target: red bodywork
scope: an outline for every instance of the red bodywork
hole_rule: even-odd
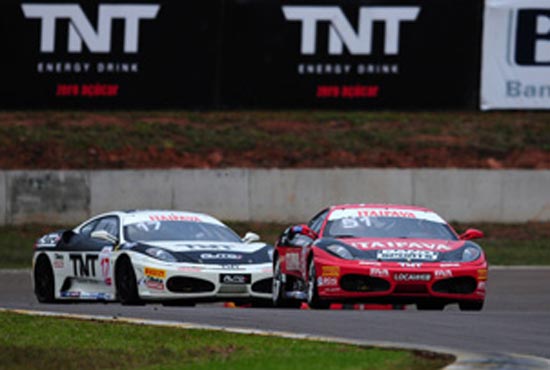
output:
[[[486,292],[487,270],[488,266],[484,253],[477,259],[471,262],[399,262],[364,260],[348,260],[340,258],[311,243],[300,247],[280,245],[280,239],[276,246],[276,256],[279,260],[281,272],[304,282],[308,280],[308,267],[310,259],[314,259],[319,298],[331,302],[362,302],[406,304],[424,302],[435,302],[449,303],[465,301],[483,302]],[[360,250],[393,250],[450,252],[464,246],[466,240],[482,237],[483,233],[477,230],[471,229],[459,237],[451,227],[447,225],[459,240],[369,238],[353,239],[337,239]],[[340,209],[361,208],[382,208],[390,210],[414,210],[428,212],[433,212],[425,208],[407,206],[369,205],[361,204],[336,206],[329,208],[319,232],[311,231],[313,240],[322,238],[330,213]],[[302,225],[305,229],[310,232],[309,227]]]

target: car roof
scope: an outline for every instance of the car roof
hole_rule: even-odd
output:
[[[329,207],[330,210],[342,209],[365,208],[372,208],[395,209],[399,209],[403,210],[404,209],[422,211],[427,212],[431,212],[435,213],[434,211],[428,208],[419,206],[398,204],[371,203],[354,203],[350,204],[340,204]]]
[[[82,224],[77,227],[78,228],[92,220],[109,216],[118,216],[122,220],[122,224],[125,225],[142,222],[155,221],[189,221],[202,222],[225,226],[222,222],[211,216],[203,213],[184,211],[171,210],[149,209],[136,209],[134,210],[125,210],[113,211],[99,214],[87,220]]]

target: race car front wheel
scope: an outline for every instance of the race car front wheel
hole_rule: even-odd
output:
[[[483,307],[484,303],[484,301],[463,301],[459,302],[459,307],[461,311],[481,311]]]
[[[307,299],[309,307],[315,309],[328,309],[331,303],[324,301],[320,300],[318,293],[317,278],[314,260],[312,258],[309,264],[308,272],[307,295]]]
[[[55,301],[54,286],[54,276],[52,268],[48,258],[46,255],[40,255],[37,260],[35,265],[34,276],[35,295],[36,295],[38,301],[42,303],[52,303]]]
[[[278,258],[275,263],[274,270],[273,278],[272,295],[272,302],[274,307],[283,308],[298,308],[301,306],[301,302],[294,299],[290,299],[286,298],[286,285],[283,280],[282,273],[280,269],[280,261]]]
[[[131,262],[128,257],[124,256],[117,261],[115,269],[115,282],[118,298],[123,305],[136,305],[143,304],[139,297],[135,273]]]

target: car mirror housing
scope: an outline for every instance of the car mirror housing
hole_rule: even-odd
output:
[[[313,239],[315,239],[318,237],[317,233],[310,228],[310,227],[305,224],[303,224],[299,225],[293,226],[291,231],[295,234],[299,234],[304,235]]]
[[[464,233],[459,236],[460,238],[460,240],[468,240],[479,239],[484,237],[484,233],[481,231],[477,229],[467,229]]]
[[[258,234],[251,232],[247,232],[242,239],[244,243],[249,244],[255,242],[260,241],[260,237]]]
[[[91,233],[90,236],[95,239],[98,239],[102,240],[115,244],[119,241],[118,240],[115,236],[104,230],[99,230]]]

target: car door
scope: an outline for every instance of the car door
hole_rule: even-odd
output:
[[[79,232],[71,236],[64,247],[69,252],[69,262],[72,266],[71,274],[73,278],[96,283],[110,285],[111,281],[110,264],[110,256],[114,246],[114,243],[101,239],[92,236],[95,231],[105,231],[119,239],[120,237],[120,221],[118,217],[113,215],[93,220],[81,227]]]

